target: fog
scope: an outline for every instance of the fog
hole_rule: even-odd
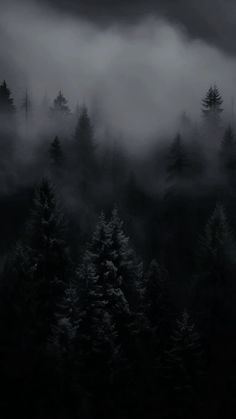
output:
[[[185,110],[196,124],[200,121],[201,99],[210,84],[217,83],[225,100],[224,107],[227,114],[231,112],[232,98],[235,94],[236,78],[236,59],[200,40],[192,39],[183,30],[161,18],[150,16],[135,24],[111,24],[103,28],[75,16],[63,15],[48,7],[25,1],[19,3],[2,0],[0,20],[1,46],[0,44],[1,62],[0,78],[8,81],[18,104],[27,88],[30,92],[35,102],[39,104],[46,93],[52,100],[61,88],[73,110],[77,104],[85,103],[92,109],[101,126],[125,137],[129,144],[139,144],[149,138],[159,138],[174,131],[179,117]]]

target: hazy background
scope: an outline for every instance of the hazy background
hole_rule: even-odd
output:
[[[0,79],[6,79],[12,89],[14,96],[19,103],[26,89],[30,91],[35,102],[40,103],[45,94],[52,100],[61,88],[73,110],[77,104],[87,103],[103,126],[125,136],[130,144],[170,132],[175,128],[177,120],[185,110],[194,121],[199,121],[202,97],[211,83],[217,83],[225,100],[224,106],[229,120],[232,115],[232,100],[236,92],[236,64],[233,37],[235,29],[230,25],[235,15],[235,6],[232,1],[202,2],[165,1],[129,2],[119,1],[114,4],[110,2],[48,0],[43,2],[29,1],[0,0],[1,7],[0,22]]]

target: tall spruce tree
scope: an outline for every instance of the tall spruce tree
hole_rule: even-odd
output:
[[[229,330],[230,326],[229,320],[232,316],[234,311],[234,306],[233,301],[235,293],[234,276],[235,278],[235,251],[236,251],[234,238],[231,230],[229,226],[225,211],[221,204],[217,204],[216,208],[208,221],[203,235],[200,241],[199,246],[195,293],[195,306],[200,327],[208,346],[208,350],[213,354],[220,341],[219,337],[224,333],[224,330]]]
[[[36,384],[36,380],[42,380],[42,374],[48,374],[46,359],[49,338],[55,326],[55,315],[59,309],[59,304],[64,295],[71,272],[71,264],[65,239],[65,224],[52,187],[47,180],[43,180],[41,184],[36,190],[32,212],[28,228],[24,237],[7,262],[3,275],[1,287],[1,306],[8,318],[8,328],[3,325],[1,339],[3,351],[2,355],[8,370],[15,369],[15,377],[24,375],[26,388],[32,382]],[[10,365],[14,359],[14,367]]]
[[[107,222],[103,214],[101,215],[91,241],[85,254],[84,263],[88,266],[93,265],[97,276],[97,280],[101,287],[106,301],[109,312],[115,316],[117,321],[122,317],[127,319],[130,315],[130,296],[125,293],[124,284],[126,277],[121,277],[121,264],[125,270],[126,268],[126,258],[134,257],[128,247],[128,240],[121,230],[122,222],[117,218],[116,223],[121,223],[116,227],[120,230],[115,233],[115,229],[114,218],[115,214],[113,213],[112,221]],[[131,269],[132,261],[128,260],[130,264],[129,268]],[[119,239],[115,236],[119,234]],[[126,246],[122,249],[121,251],[121,246]]]
[[[139,292],[140,282],[142,274],[142,265],[139,261],[134,251],[130,245],[129,241],[129,237],[127,237],[123,229],[123,222],[119,216],[118,209],[114,208],[109,224],[109,228],[111,232],[111,260],[113,263],[117,270],[117,276],[119,279],[123,292],[127,299],[134,308],[140,297]]]
[[[235,245],[232,232],[229,226],[225,212],[225,211],[222,205],[218,203],[215,208],[205,227],[205,231],[200,241],[199,258],[199,267],[202,275],[204,275],[208,281],[215,283],[224,284],[232,278],[232,270],[234,266]]]
[[[223,100],[218,88],[215,83],[215,86],[211,86],[207,92],[205,97],[202,101],[202,112],[205,119],[212,127],[218,127],[220,122],[220,118],[223,111],[222,104],[223,106]]]
[[[170,148],[169,153],[167,157],[167,180],[170,181],[176,180],[177,181],[186,178],[188,166],[188,158],[184,144],[182,138],[180,134],[178,134],[175,138]]]
[[[78,349],[78,355],[80,374],[83,378],[83,383],[87,391],[94,391],[99,394],[99,388],[102,384],[103,391],[107,391],[107,389],[111,383],[111,379],[113,374],[113,362],[117,355],[119,349],[117,343],[117,335],[115,325],[112,316],[109,312],[107,299],[102,286],[99,281],[99,277],[96,273],[96,267],[91,263],[85,263],[80,271],[84,285],[83,290],[83,299],[81,302],[79,320]]]
[[[54,169],[61,169],[64,162],[64,155],[61,147],[61,143],[60,140],[57,135],[54,140],[52,142],[49,149],[49,155],[51,164]]]
[[[0,115],[9,115],[14,114],[15,110],[14,102],[12,97],[11,96],[11,92],[5,80],[4,80],[2,84],[0,86]]]
[[[64,369],[69,361],[73,361],[75,356],[76,344],[76,340],[78,339],[79,323],[79,301],[78,290],[76,286],[71,280],[69,283],[68,287],[65,289],[64,294],[58,304],[55,314],[54,324],[52,328],[52,332],[49,341],[52,347],[56,352],[59,358],[59,362]]]
[[[36,339],[41,343],[45,343],[49,336],[55,313],[63,295],[70,275],[70,259],[65,238],[65,223],[63,215],[56,198],[53,187],[47,179],[43,179],[39,187],[36,189],[31,216],[28,229],[27,245],[29,249],[32,269],[31,291],[31,298],[34,305],[34,315]]]
[[[32,109],[32,105],[31,101],[30,96],[27,90],[26,91],[23,99],[21,108],[24,114],[25,119],[26,123],[28,121],[31,114]]]
[[[59,92],[53,103],[53,105],[51,109],[51,111],[53,115],[62,116],[66,116],[70,114],[70,108],[69,108],[67,99],[64,96],[60,90]]]
[[[220,164],[221,168],[229,174],[233,174],[236,169],[236,142],[233,130],[232,129],[229,125],[225,132],[223,139],[221,143],[220,152]]]
[[[76,144],[76,164],[78,168],[82,182],[89,183],[93,179],[96,172],[96,156],[95,151],[96,149],[94,137],[94,132],[91,120],[90,119],[87,108],[84,106],[81,111],[78,120],[74,136]]]
[[[153,260],[150,265],[149,269],[145,275],[144,282],[144,296],[145,312],[149,321],[149,323],[155,335],[159,335],[160,338],[167,333],[170,326],[171,316],[171,308],[170,299],[168,295],[168,286],[167,288],[168,275],[167,271],[155,260]]]
[[[194,323],[193,323],[187,310],[185,310],[177,320],[175,328],[170,339],[170,349],[166,352],[165,371],[172,402],[171,410],[173,417],[180,417],[187,418],[195,415],[195,410],[198,406],[204,369],[204,354],[199,335],[197,331]]]

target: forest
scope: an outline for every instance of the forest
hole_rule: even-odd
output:
[[[168,138],[156,138],[139,152],[132,152],[117,134],[99,128],[99,115],[84,104],[72,110],[62,90],[51,102],[46,96],[36,107],[28,90],[18,105],[7,82],[0,83],[0,250],[0,378],[1,382],[0,405],[2,418],[12,418],[18,415],[26,419],[104,419],[235,418],[236,409],[236,120],[225,115],[223,97],[218,87],[212,83],[198,105],[202,120],[196,124],[186,112],[182,114],[175,132]]]

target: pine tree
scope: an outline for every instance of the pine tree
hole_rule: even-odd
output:
[[[27,122],[30,116],[32,107],[31,101],[28,91],[26,90],[25,96],[24,96],[22,104],[22,108],[21,106],[23,112],[24,112],[26,122]]]
[[[50,146],[49,153],[51,163],[53,168],[60,169],[62,166],[64,161],[64,157],[59,138],[56,136]]]
[[[6,81],[4,81],[0,86],[0,115],[7,115],[5,114],[11,115],[9,114],[14,114],[15,110],[14,102],[11,96],[11,92],[8,87]]]
[[[109,223],[109,228],[111,232],[112,247],[111,248],[111,260],[116,268],[117,270],[117,276],[120,282],[120,286],[130,304],[134,306],[138,302],[139,296],[139,290],[140,276],[142,269],[140,271],[140,263],[137,258],[134,251],[129,243],[129,238],[125,234],[123,227],[123,221],[120,219],[117,208],[114,208],[111,219]]]
[[[233,130],[232,129],[229,125],[225,132],[223,139],[221,143],[220,154],[220,160],[221,166],[226,172],[230,173],[234,173],[234,170],[236,170],[236,143]]]
[[[70,282],[67,288],[65,288],[64,294],[61,301],[58,304],[57,310],[55,314],[54,327],[53,325],[51,336],[49,340],[51,345],[53,349],[58,354],[60,365],[61,363],[64,369],[68,362],[73,361],[75,356],[76,346],[76,340],[78,339],[79,321],[79,302],[78,291],[75,285]]]
[[[41,342],[45,342],[48,338],[53,319],[58,305],[63,295],[68,279],[70,272],[70,260],[65,239],[65,221],[55,195],[53,188],[47,179],[43,179],[41,185],[36,189],[32,212],[28,230],[28,245],[30,249],[31,261],[33,272],[32,285],[34,288],[32,297],[35,307],[35,317],[37,337]]]
[[[198,400],[200,393],[204,370],[204,354],[199,335],[194,324],[191,319],[189,313],[185,310],[177,320],[176,322],[176,326],[170,338],[170,348],[166,353],[165,368],[165,372],[172,403],[171,409],[173,414],[177,417],[182,417],[187,418],[195,414],[195,410],[198,405]]]
[[[214,87],[211,86],[206,94],[205,98],[202,101],[202,112],[204,117],[211,125],[218,126],[220,121],[220,116],[223,111],[222,104],[223,104],[223,100],[218,89],[216,85],[212,86]]]
[[[96,167],[95,144],[93,127],[86,107],[83,107],[79,116],[79,117],[75,132],[76,150],[76,163],[78,167],[82,181],[87,183],[93,178],[96,172]]]
[[[235,245],[232,233],[228,223],[224,208],[221,204],[217,204],[212,215],[206,225],[204,234],[201,239],[199,253],[199,264],[201,275],[204,275],[210,282],[223,284],[230,280],[231,275],[234,264]]]
[[[81,272],[86,272],[89,267],[93,267],[96,278],[96,282],[100,289],[106,302],[106,310],[113,321],[116,332],[121,342],[126,342],[123,351],[128,351],[133,344],[134,337],[138,335],[141,326],[137,321],[137,312],[139,308],[140,300],[140,286],[141,266],[129,244],[129,240],[123,231],[123,224],[118,215],[117,209],[115,209],[109,222],[106,221],[104,215],[101,216],[92,239],[85,254]]]
[[[186,178],[188,166],[188,158],[183,142],[182,138],[180,134],[178,134],[174,140],[170,148],[168,156],[167,173],[167,180],[170,181],[175,180],[177,181]]]
[[[58,94],[53,103],[53,107],[51,109],[53,115],[63,116],[65,115],[69,115],[71,111],[70,110],[68,106],[68,102],[66,98],[64,96],[60,90]]]
[[[94,265],[91,263],[85,263],[80,271],[84,285],[82,306],[80,308],[78,344],[80,370],[80,374],[83,378],[84,384],[87,390],[92,390],[98,392],[99,387],[103,382],[103,391],[111,384],[113,360],[114,362],[118,352],[116,328],[111,315],[108,310],[108,303]]]
[[[123,283],[123,279],[121,277],[120,264],[125,264],[125,255],[122,261],[121,249],[118,247],[123,245],[117,241],[115,244],[114,228],[114,224],[106,221],[104,214],[102,214],[99,219],[98,223],[91,241],[85,254],[84,262],[89,266],[93,265],[96,273],[98,282],[102,288],[104,296],[107,302],[108,309],[112,311],[117,320],[119,316],[126,317],[130,315],[130,309],[128,300],[122,287]],[[124,234],[120,232],[121,235],[120,240],[126,240]]]
[[[168,277],[168,273],[163,267],[158,264],[156,260],[153,260],[150,265],[149,269],[145,276],[144,283],[144,296],[145,312],[149,321],[149,323],[155,335],[159,334],[159,338],[160,337],[167,333],[170,321],[171,313],[171,309],[170,300],[168,296],[167,283]]]

